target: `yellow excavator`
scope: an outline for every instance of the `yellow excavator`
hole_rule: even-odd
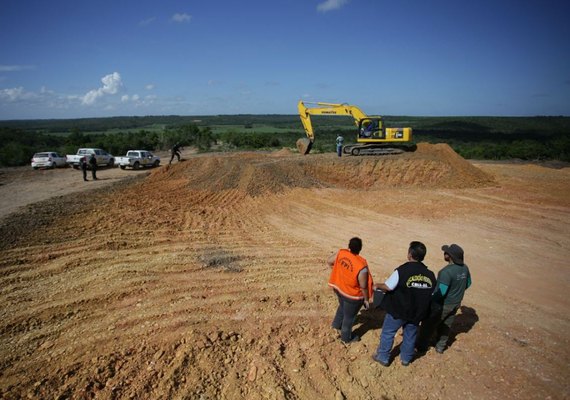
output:
[[[416,147],[412,142],[412,128],[385,128],[381,116],[368,116],[355,105],[316,102],[312,103],[299,101],[298,110],[307,138],[299,139],[296,143],[298,149],[301,154],[309,154],[315,140],[311,119],[311,115],[351,116],[358,130],[356,134],[356,144],[350,144],[343,147],[343,154],[360,155],[379,155],[398,154],[407,151],[415,151]]]

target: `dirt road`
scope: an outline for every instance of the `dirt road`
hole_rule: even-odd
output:
[[[333,154],[304,156],[288,152],[223,154],[189,157],[185,162],[151,171],[149,175],[96,190],[89,196],[66,195],[28,206],[2,219],[0,249],[0,398],[294,399],[523,398],[570,398],[568,287],[569,275],[570,169],[552,169],[529,165],[468,163],[444,145],[420,145],[416,153],[393,157],[336,158]],[[464,249],[474,279],[456,321],[452,346],[441,356],[432,350],[406,368],[395,362],[387,369],[370,360],[378,342],[383,312],[362,312],[355,327],[363,341],[344,346],[330,326],[337,302],[326,284],[329,272],[324,260],[354,236],[360,236],[375,280],[383,280],[405,259],[408,242],[421,239],[428,247],[426,263],[436,272],[444,265],[440,245],[458,242]],[[17,225],[42,226],[42,235],[33,229],[17,229]]]
[[[79,193],[109,186],[121,180],[142,174],[148,174],[147,170],[122,170],[117,167],[112,168],[102,167],[97,173],[98,181],[91,180],[91,172],[88,171],[88,182],[82,180],[82,171],[71,168],[45,169],[33,170],[29,167],[0,168],[0,219],[12,213],[17,212],[19,208],[41,201],[74,193]]]

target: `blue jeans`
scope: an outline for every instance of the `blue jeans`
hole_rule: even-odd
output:
[[[413,358],[416,339],[418,331],[418,324],[414,324],[410,322],[392,317],[389,313],[386,313],[384,321],[379,345],[376,351],[375,357],[385,363],[389,362],[395,335],[401,326],[403,329],[403,341],[400,348],[400,357],[401,361],[407,363],[411,362]]]
[[[337,153],[338,157],[341,157],[342,155],[342,145],[337,145]]]

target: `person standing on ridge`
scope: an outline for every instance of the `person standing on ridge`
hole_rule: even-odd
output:
[[[349,242],[348,249],[340,249],[337,254],[333,254],[328,258],[327,263],[332,269],[328,284],[333,288],[339,302],[339,304],[331,326],[335,329],[340,330],[341,340],[346,343],[359,341],[360,337],[352,334],[352,328],[356,317],[361,307],[368,310],[373,283],[372,276],[368,268],[367,261],[359,255],[362,248],[362,240],[357,237],[353,237]]]
[[[409,246],[407,256],[407,262],[396,268],[386,282],[374,286],[385,292],[381,307],[386,310],[379,345],[374,355],[372,356],[373,360],[384,366],[390,366],[390,356],[396,332],[403,327],[403,339],[400,349],[400,359],[403,366],[407,366],[412,362],[418,329],[420,322],[428,315],[431,297],[436,283],[435,274],[422,262],[427,252],[426,246],[422,242],[412,241]]]
[[[338,157],[341,157],[342,155],[342,151],[344,139],[339,133],[336,139],[336,148]]]
[[[450,330],[462,301],[466,290],[471,284],[471,275],[468,267],[464,262],[464,251],[459,245],[455,244],[442,246],[444,259],[448,264],[439,271],[437,279],[437,287],[432,297],[431,312],[429,318],[422,323],[417,345],[418,352],[422,353],[427,351],[431,337],[436,333],[436,339],[435,350],[440,354],[444,352],[448,342]]]
[[[179,143],[177,143],[172,147],[171,152],[171,158],[169,164],[170,165],[174,159],[175,155],[176,156],[178,161],[179,163],[181,159],[181,155],[180,152],[182,148],[181,144]]]

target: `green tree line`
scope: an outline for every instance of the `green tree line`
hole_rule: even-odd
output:
[[[31,158],[36,151],[56,151],[62,154],[74,154],[79,147],[99,147],[115,155],[123,155],[130,149],[167,150],[178,142],[185,146],[194,146],[201,151],[264,150],[277,149],[282,147],[295,148],[296,139],[305,136],[297,115],[230,115],[224,116],[190,117],[171,116],[155,117],[127,117],[60,120],[0,121],[0,166],[16,166],[29,164]],[[570,117],[528,117],[522,118],[504,117],[384,117],[386,126],[413,126],[414,142],[447,143],[465,159],[493,159],[554,160],[570,162]],[[316,139],[312,152],[334,152],[336,135],[342,134],[346,144],[353,143],[356,138],[353,122],[350,118],[315,117],[314,121]],[[215,134],[210,126],[217,128]]]
[[[75,154],[80,147],[88,147],[101,148],[115,155],[123,155],[131,149],[168,150],[176,143],[180,143],[184,146],[192,146],[197,148],[201,151],[208,151],[216,141],[209,127],[200,128],[195,125],[190,124],[176,127],[166,128],[159,132],[141,129],[137,132],[102,134],[85,133],[76,128],[68,135],[56,135],[44,133],[34,133],[15,128],[0,127],[0,166],[19,166],[29,164],[34,153],[42,151],[55,151],[63,155],[68,154]]]

